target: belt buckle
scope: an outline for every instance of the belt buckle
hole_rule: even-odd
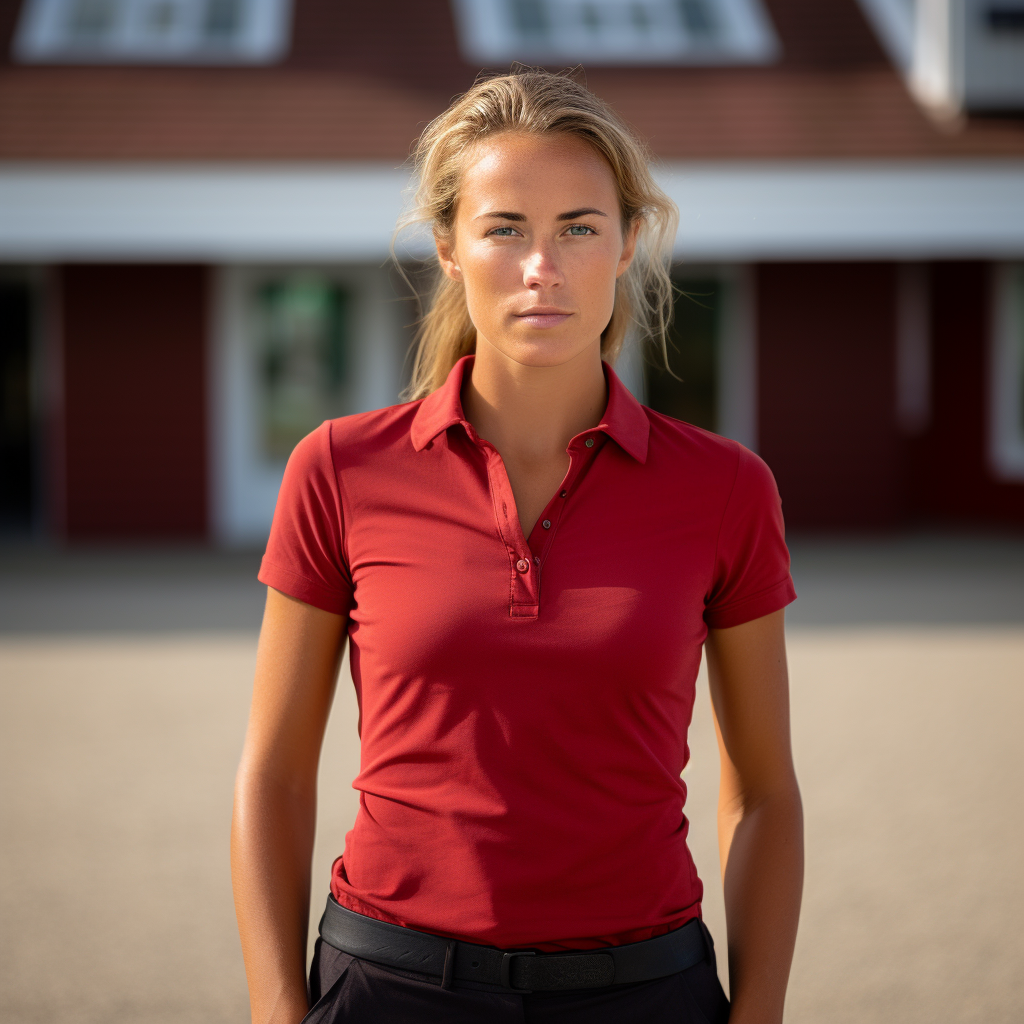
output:
[[[528,957],[537,955],[534,951],[512,951],[510,952],[504,952],[501,961],[499,971],[500,984],[504,987],[513,989],[514,991],[528,993],[533,990],[512,985],[510,977],[511,967],[512,960],[517,957]]]

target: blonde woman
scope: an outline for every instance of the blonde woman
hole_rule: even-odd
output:
[[[652,180],[644,148],[605,105],[570,77],[526,72],[481,81],[426,129],[416,148],[418,216],[434,228],[440,277],[421,329],[409,404],[327,422],[300,443],[289,461],[260,578],[269,586],[249,728],[237,783],[232,855],[237,912],[255,1022],[694,1022],[780,1022],[797,924],[802,880],[801,804],[790,753],[783,607],[794,598],[778,496],[769,469],[742,446],[643,408],[611,369],[630,326],[643,327],[662,348],[671,295],[667,269],[676,210]],[[336,863],[307,987],[304,962],[319,753],[345,638],[361,709],[360,809]],[[719,985],[712,943],[700,916],[701,886],[688,850],[682,772],[702,646],[707,654],[723,763],[719,831],[725,887],[732,1008]]]

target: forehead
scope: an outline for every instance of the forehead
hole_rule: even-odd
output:
[[[513,132],[488,137],[475,144],[467,154],[460,182],[459,206],[467,210],[483,203],[490,208],[509,209],[508,202],[515,201],[520,211],[527,202],[532,206],[571,206],[617,204],[617,189],[613,172],[606,160],[589,143],[569,135],[527,135]],[[507,201],[496,207],[490,205],[503,198]]]

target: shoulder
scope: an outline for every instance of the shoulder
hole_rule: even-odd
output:
[[[756,454],[737,441],[644,407],[650,423],[649,462],[660,472],[683,475],[691,482],[698,481],[705,490],[727,500],[736,491],[757,492],[772,496],[777,492],[774,477],[765,462]]]
[[[337,468],[368,460],[410,446],[410,429],[421,402],[415,401],[366,412],[349,415],[325,421],[295,446],[290,461],[313,469],[325,463]]]
[[[645,406],[644,410],[650,423],[649,458],[657,461],[660,467],[670,464],[686,464],[688,468],[699,470],[713,477],[731,477],[735,475],[740,460],[748,457],[757,458],[739,443],[730,439],[656,411]]]

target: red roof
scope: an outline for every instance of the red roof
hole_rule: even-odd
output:
[[[20,2],[0,0],[0,37],[6,40],[0,71],[0,160],[403,160],[420,128],[471,82],[478,70],[460,57],[449,0],[394,0],[372,4],[323,0],[296,0],[291,50],[283,63],[265,68],[60,67],[12,65],[9,44]],[[665,159],[725,159],[902,158],[1024,156],[1024,117],[973,118],[958,126],[939,126],[917,106],[881,48],[855,0],[764,0],[781,42],[782,58],[771,66],[737,68],[587,68],[587,82],[648,138],[657,154]]]

